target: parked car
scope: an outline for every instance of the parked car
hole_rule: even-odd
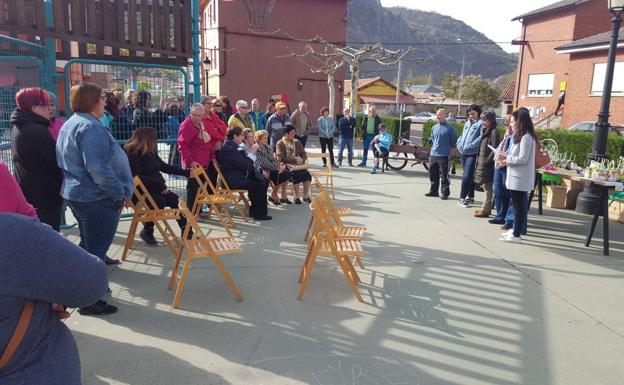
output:
[[[592,121],[581,121],[583,122],[578,122],[570,127],[569,130],[573,131],[594,132],[596,128],[596,122]],[[624,136],[624,125],[612,124],[610,126],[610,130],[616,133],[621,136]]]
[[[423,123],[437,120],[436,115],[436,114],[429,112],[420,112],[414,115],[405,117],[404,119],[408,119],[413,123]]]

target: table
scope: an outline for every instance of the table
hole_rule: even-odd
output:
[[[554,170],[536,170],[536,182],[538,190],[538,215],[543,215],[543,205],[542,201],[543,195],[543,185],[542,176],[543,174],[553,176],[559,177],[565,179],[571,180],[575,178],[572,174],[568,173],[561,172]],[[529,208],[533,199],[534,191],[532,191],[529,198]]]

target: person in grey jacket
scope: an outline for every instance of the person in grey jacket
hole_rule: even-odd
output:
[[[527,198],[527,193],[534,188],[535,174],[535,162],[536,136],[531,118],[529,112],[526,108],[520,108],[513,112],[510,118],[510,123],[513,128],[512,144],[507,153],[501,151],[497,154],[499,163],[502,167],[507,166],[506,186],[510,193],[515,215],[515,217],[513,229],[501,236],[500,240],[506,242],[521,243],[521,232],[527,220],[527,211],[524,203]]]
[[[304,148],[305,148],[307,142],[308,134],[310,133],[312,126],[312,118],[308,110],[307,103],[301,101],[298,105],[298,109],[292,114],[291,118],[292,124],[295,128],[295,138],[300,141]]]
[[[483,124],[480,118],[482,111],[479,105],[473,104],[468,109],[468,119],[464,127],[461,135],[457,141],[456,148],[461,154],[461,161],[463,168],[463,172],[459,204],[465,207],[469,207],[469,204],[474,202],[474,185],[473,176],[476,164],[476,160],[479,147],[481,140],[481,134],[483,130]]]
[[[30,217],[12,213],[0,213],[0,232],[5,237],[0,244],[0,328],[0,354],[4,351],[15,330],[22,312],[29,300],[35,300],[33,311],[23,339],[5,366],[0,368],[0,384],[7,385],[30,384],[50,384],[81,385],[80,358],[75,341],[69,328],[61,320],[70,316],[64,307],[78,307],[90,305],[106,293],[108,285],[106,266],[102,260],[80,248],[49,227]]]
[[[335,129],[335,126],[333,118],[329,116],[329,107],[322,107],[320,111],[321,116],[317,119],[317,124],[322,153],[326,153],[326,148],[329,153],[330,160],[332,167],[337,168],[337,167],[334,161],[333,146],[333,141]],[[322,158],[323,162],[323,167],[326,167],[327,158]]]
[[[268,119],[266,125],[266,129],[269,134],[269,142],[271,147],[275,150],[277,142],[282,139],[284,132],[285,127],[288,125],[293,125],[290,117],[287,113],[287,108],[286,104],[282,102],[278,102],[276,105],[276,112],[271,115]]]

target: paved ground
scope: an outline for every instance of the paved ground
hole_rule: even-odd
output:
[[[421,165],[402,172],[371,176],[366,169],[341,167],[336,176],[337,200],[362,214],[354,222],[369,227],[360,290],[365,303],[357,303],[333,260],[325,259],[317,264],[304,301],[297,301],[297,277],[305,252],[303,233],[310,210],[303,205],[269,209],[275,220],[263,223],[239,223],[234,235],[244,246],[245,252],[224,259],[245,300],[237,303],[212,262],[199,260],[191,271],[179,310],[171,311],[172,293],[165,288],[173,259],[164,247],[146,248],[139,240],[127,263],[110,270],[111,302],[120,307],[118,314],[100,318],[82,317],[76,313],[67,321],[75,334],[81,353],[84,384],[241,384],[388,385],[392,384],[523,385],[620,385],[624,376],[624,241],[621,224],[611,226],[612,256],[603,257],[598,240],[588,250],[582,242],[590,218],[569,211],[547,210],[544,217],[530,216],[530,234],[523,245],[503,244],[497,240],[500,230],[456,203],[423,197],[429,186]],[[119,257],[129,222],[122,222],[110,256]],[[450,188],[456,197],[459,182],[455,180]],[[75,229],[67,232],[73,240],[78,236]]]

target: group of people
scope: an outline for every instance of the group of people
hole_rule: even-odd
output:
[[[462,206],[468,208],[474,203],[475,189],[486,192],[481,207],[474,212],[474,216],[480,218],[489,218],[494,207],[496,215],[488,221],[502,227],[501,241],[519,243],[527,232],[528,200],[528,193],[533,190],[535,178],[535,154],[537,147],[537,139],[529,111],[522,107],[512,112],[502,140],[497,128],[496,115],[492,112],[482,112],[481,107],[477,105],[471,105],[467,111],[467,120],[458,138],[453,126],[448,123],[446,109],[437,110],[438,124],[433,126],[430,139],[432,143],[429,161],[430,190],[425,195],[429,197],[439,197],[445,201],[450,196],[449,163],[454,148],[460,153],[463,171],[458,203]]]

